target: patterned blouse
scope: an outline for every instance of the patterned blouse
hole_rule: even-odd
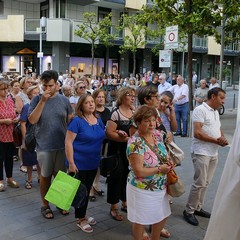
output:
[[[160,165],[160,162],[156,155],[147,145],[143,138],[141,138],[138,134],[138,132],[137,132],[129,139],[127,149],[127,157],[129,158],[130,154],[135,153],[144,156],[144,161],[143,166],[147,168],[149,168],[156,167]],[[156,174],[146,177],[136,177],[133,170],[130,164],[130,171],[128,177],[128,182],[134,186],[141,189],[152,191],[157,191],[162,190],[166,188],[167,179],[167,175],[162,173]],[[166,158],[167,154],[161,135],[159,131],[155,130],[154,133],[157,142],[159,154],[160,155],[164,158]]]
[[[0,119],[9,119],[7,118],[13,119],[17,117],[15,110],[15,106],[13,100],[10,98],[6,98],[5,103],[5,105],[3,101],[0,101]],[[13,130],[14,124],[6,125],[8,124],[0,124],[0,142],[6,142],[4,143],[13,142]]]

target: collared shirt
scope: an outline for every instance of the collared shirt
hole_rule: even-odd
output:
[[[171,91],[173,93],[174,97],[173,101],[174,100],[176,100],[178,101],[176,103],[176,105],[181,105],[185,103],[189,102],[189,90],[188,85],[183,83],[181,86],[177,85],[175,85],[169,88],[168,91]],[[185,96],[184,98],[180,100],[178,100],[177,99],[181,96],[183,95]]]
[[[215,87],[219,87],[221,86],[217,83],[213,84],[210,84],[209,86],[209,90]]]
[[[166,82],[162,84],[160,83],[158,87],[158,93],[159,95],[163,92],[167,90],[171,87],[173,86],[169,83],[165,81]]]
[[[198,122],[203,124],[202,129],[203,132],[207,135],[214,138],[218,138],[221,137],[221,124],[218,111],[211,108],[207,103],[203,102],[203,104],[195,108],[192,115],[193,131],[194,133],[194,122]],[[201,140],[194,137],[193,138],[191,149],[191,153],[198,154],[208,156],[216,156],[218,155],[218,151],[219,145],[215,144],[216,143],[206,142]]]

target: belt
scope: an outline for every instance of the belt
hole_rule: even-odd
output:
[[[189,102],[186,102],[182,104],[176,104],[176,106],[181,106],[187,104]]]

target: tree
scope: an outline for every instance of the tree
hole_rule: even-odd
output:
[[[136,71],[136,53],[138,48],[140,48],[144,47],[145,43],[145,38],[146,24],[141,21],[140,20],[140,14],[132,15],[123,14],[120,20],[119,29],[120,30],[124,30],[125,32],[123,42],[124,40],[124,44],[120,46],[120,53],[125,53],[126,51],[130,51],[133,55],[133,75],[135,75]]]
[[[78,25],[79,29],[75,31],[75,35],[76,35],[88,41],[91,45],[91,54],[92,60],[91,75],[93,75],[94,56],[95,50],[97,44],[100,43],[104,44],[106,46],[111,46],[114,39],[114,35],[109,32],[110,28],[112,25],[111,18],[111,14],[108,15],[103,19],[98,22],[97,22],[96,18],[96,14],[92,12],[87,12],[83,14],[83,23]]]

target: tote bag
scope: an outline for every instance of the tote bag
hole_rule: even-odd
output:
[[[55,205],[59,208],[65,210],[69,210],[77,191],[80,185],[80,180],[77,179],[59,170],[51,185],[45,197],[46,200]]]

